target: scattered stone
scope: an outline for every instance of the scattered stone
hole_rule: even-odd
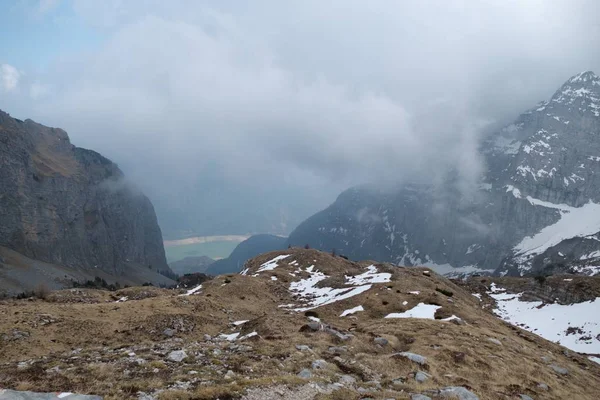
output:
[[[55,366],[55,367],[50,368],[46,370],[46,373],[53,374],[51,373],[57,374],[62,372],[59,366]]]
[[[374,343],[381,346],[385,346],[389,343],[388,340],[382,337],[377,337],[374,339]]]
[[[356,379],[353,376],[349,375],[342,375],[339,380],[338,382],[343,385],[352,385],[356,383]]]
[[[402,378],[399,378],[392,380],[392,384],[398,386],[403,385],[405,384],[405,380]]]
[[[310,351],[310,347],[307,345],[297,345],[295,346],[298,351]]]
[[[153,396],[144,392],[139,392],[137,393],[138,397],[137,400],[157,400],[156,397]]]
[[[524,394],[519,394],[521,400],[532,400],[534,399],[529,396]]]
[[[415,380],[420,383],[423,383],[429,379],[432,376],[422,371],[417,371],[415,374]]]
[[[561,375],[568,375],[568,373],[569,373],[567,369],[556,365],[550,365],[551,368],[557,373]]]
[[[186,352],[183,350],[175,350],[177,351],[173,351],[168,355],[168,359],[175,362],[180,362],[184,360],[187,356]]]
[[[214,356],[220,356],[222,353],[223,352],[219,349],[217,348],[212,351],[212,352]]]
[[[348,352],[347,346],[331,346],[333,347],[329,347],[328,352],[331,353],[335,355],[341,355]]]
[[[406,352],[402,352],[400,353],[396,353],[391,356],[397,358],[399,357],[406,358],[420,365],[426,365],[427,361],[426,357],[414,353]]]
[[[29,362],[24,361],[17,363],[17,370],[22,370],[28,368],[30,366]]]
[[[235,378],[235,374],[232,370],[228,370],[226,374],[224,376],[225,379],[230,380]]]
[[[253,350],[253,347],[245,345],[239,345],[236,350],[238,351],[236,352],[248,352]]]
[[[316,370],[319,369],[324,369],[326,368],[328,364],[325,360],[320,359],[318,360],[313,361],[311,365],[313,370],[314,369]]]
[[[168,336],[166,337],[171,337],[175,335],[176,331],[170,328],[168,328],[163,331],[163,335]]]
[[[538,383],[537,387],[543,390],[549,390],[549,386],[547,384],[543,383]]]
[[[345,341],[349,340],[354,337],[352,334],[345,334],[334,329],[329,327],[324,327],[323,331],[335,337],[341,341]]]
[[[542,356],[541,358],[543,362],[548,363],[550,363],[552,360],[552,358],[548,356]]]
[[[466,325],[466,323],[463,319],[459,318],[455,318],[450,321],[450,322],[456,325],[463,326],[461,325]]]
[[[26,331],[22,331],[18,329],[13,329],[8,333],[2,335],[2,340],[7,342],[20,340],[28,338],[30,335],[30,333]]]
[[[470,391],[463,387],[447,387],[440,390],[440,396],[447,398],[455,398],[458,400],[479,400],[479,397]]]
[[[302,327],[301,330],[302,332],[302,328],[306,328],[303,330],[317,331],[321,330],[323,327],[322,323],[321,323],[317,321],[312,321]]]
[[[502,346],[502,344],[498,339],[492,338],[488,338],[488,341],[495,344]]]
[[[204,334],[203,338],[204,338],[205,341],[210,341],[212,340],[212,336],[208,335],[209,334]]]
[[[421,394],[412,394],[411,396],[411,400],[432,400],[431,397]]]
[[[306,369],[302,369],[297,375],[299,377],[305,379],[309,379],[312,377],[312,373],[310,370]]]

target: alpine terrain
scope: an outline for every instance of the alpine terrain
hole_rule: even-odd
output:
[[[520,115],[514,122],[486,139],[480,147],[487,168],[477,188],[468,193],[457,189],[457,180],[451,178],[443,185],[406,184],[392,189],[380,189],[368,186],[355,187],[343,192],[332,205],[303,222],[289,237],[291,245],[302,246],[306,243],[313,247],[329,251],[333,250],[357,260],[372,259],[410,266],[425,265],[447,275],[487,271],[502,275],[520,275],[556,272],[570,272],[591,275],[600,273],[600,78],[589,70],[571,77],[555,93],[550,100],[542,102]]]
[[[204,399],[356,400],[360,399],[463,400],[596,400],[600,391],[600,366],[587,354],[595,346],[587,336],[599,334],[597,322],[589,312],[600,295],[600,277],[576,277],[569,282],[552,278],[542,286],[532,278],[480,278],[454,282],[426,268],[407,268],[379,262],[355,262],[315,250],[289,249],[261,255],[249,261],[241,274],[222,275],[189,288],[161,289],[148,287],[128,288],[111,292],[88,289],[72,289],[53,292],[46,299],[0,300],[0,385],[8,399],[86,398],[73,396],[69,392],[96,395],[93,399],[137,399],[141,400]],[[551,294],[568,301],[582,301],[565,309],[587,308],[587,326],[572,315],[570,327],[557,309],[558,304],[539,305],[537,297]],[[12,391],[53,392],[57,394],[38,397]],[[547,340],[525,330],[518,325],[552,336]],[[503,321],[494,314],[505,315],[513,325]]]

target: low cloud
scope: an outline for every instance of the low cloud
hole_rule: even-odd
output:
[[[0,64],[0,89],[5,92],[11,92],[16,90],[19,84],[19,81],[21,77],[21,73],[18,69],[11,65],[7,64]]]
[[[68,130],[75,144],[93,148],[120,163],[142,186],[158,193],[165,188],[216,185],[253,187],[256,191],[272,186],[307,188],[322,194],[322,206],[346,186],[367,182],[443,182],[450,170],[459,177],[463,191],[475,186],[483,166],[476,149],[484,131],[492,125],[506,121],[550,95],[569,76],[586,69],[600,69],[600,32],[597,1],[482,1],[478,2],[310,1],[296,2],[256,1],[250,6],[228,1],[74,1],[75,10],[84,23],[102,32],[106,40],[90,51],[64,56],[36,78],[30,103],[20,103],[19,113]],[[211,183],[208,174],[219,178]]]

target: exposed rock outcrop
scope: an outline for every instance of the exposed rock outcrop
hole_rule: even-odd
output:
[[[29,258],[66,267],[74,270],[99,271],[115,277],[137,275],[144,269],[144,279],[160,281],[157,271],[170,270],[166,262],[161,233],[151,202],[132,185],[128,184],[118,166],[96,152],[72,145],[66,132],[60,129],[46,127],[30,120],[19,121],[0,110],[0,244]]]

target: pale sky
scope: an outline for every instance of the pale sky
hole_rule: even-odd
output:
[[[374,1],[350,0],[302,1],[84,0],[5,0],[0,18],[0,108],[18,118],[28,118],[67,130],[76,145],[91,148],[114,160],[160,204],[182,187],[207,189],[225,186],[265,201],[298,203],[309,214],[333,200],[339,191],[353,184],[377,181],[434,180],[440,172],[456,166],[467,179],[476,179],[480,166],[476,148],[483,131],[496,124],[509,122],[521,112],[548,98],[569,77],[585,69],[600,72],[600,2],[592,0]],[[272,192],[267,200],[261,194],[266,186]],[[239,207],[252,206],[240,200]]]

